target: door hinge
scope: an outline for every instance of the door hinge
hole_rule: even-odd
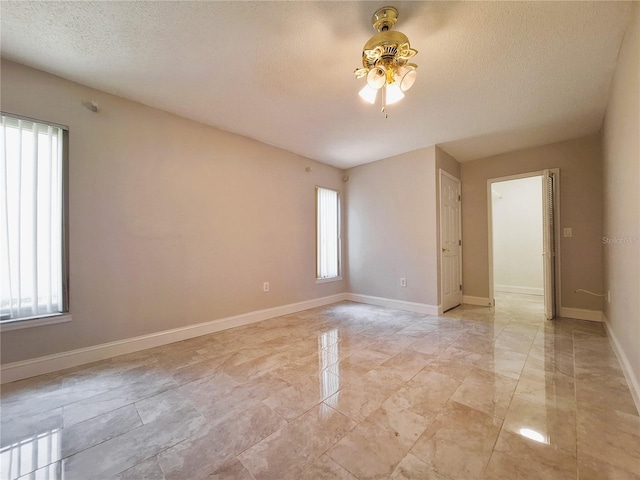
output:
[[[459,246],[463,245],[462,244],[460,239],[459,242]]]
[[[461,201],[461,195],[458,195],[458,201]]]
[[[461,284],[458,286],[460,287],[460,291],[464,290],[463,289],[463,285]]]

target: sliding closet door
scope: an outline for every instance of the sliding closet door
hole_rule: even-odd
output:
[[[557,219],[555,214],[556,208],[557,175],[549,170],[545,170],[543,176],[543,225],[544,289],[545,317],[550,320],[554,318],[556,313],[556,288],[555,284],[556,272],[556,225]]]

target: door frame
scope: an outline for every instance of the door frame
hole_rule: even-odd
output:
[[[438,241],[438,262],[440,273],[439,286],[438,311],[441,315],[444,310],[443,298],[444,286],[444,276],[442,266],[442,215],[442,196],[442,177],[444,176],[458,184],[458,190],[460,198],[458,212],[458,230],[460,245],[458,259],[458,273],[461,285],[463,285],[462,268],[462,261],[463,247],[461,243],[462,239],[461,196],[461,180],[443,169],[439,167],[438,184],[438,228],[439,232]],[[463,304],[463,288],[460,292],[460,304]]]
[[[490,305],[495,307],[494,287],[493,248],[493,223],[492,208],[493,204],[492,193],[492,184],[510,180],[514,180],[539,176],[543,176],[546,170],[555,175],[556,183],[555,187],[554,210],[554,216],[557,220],[554,225],[555,249],[555,264],[554,293],[555,297],[556,313],[559,314],[562,305],[561,298],[561,269],[560,228],[561,220],[560,189],[560,168],[551,168],[537,171],[500,177],[491,178],[487,180],[487,202],[488,224],[488,256],[489,278],[489,299]]]

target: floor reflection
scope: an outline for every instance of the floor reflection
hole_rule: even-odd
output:
[[[521,428],[518,433],[522,436],[537,442],[549,445],[549,439],[545,436],[537,431],[529,428]]]
[[[337,329],[333,329],[319,335],[318,340],[319,348],[318,352],[319,358],[320,373],[319,377],[321,394],[327,404],[333,406],[337,402],[337,398],[328,398],[340,389],[339,351],[339,333]]]
[[[0,449],[0,478],[17,478],[24,474],[31,472],[39,468],[53,463],[61,459],[61,429],[53,429],[6,446]],[[51,476],[47,474],[37,477],[42,479],[58,478],[54,470]],[[51,465],[55,469],[55,465]]]

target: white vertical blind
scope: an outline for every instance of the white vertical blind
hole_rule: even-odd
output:
[[[2,320],[27,318],[64,312],[62,254],[63,164],[63,131],[60,127],[2,115],[0,138],[0,185],[2,189],[0,196],[0,258],[1,280],[0,312]]]
[[[317,197],[317,278],[321,279],[338,277],[340,273],[339,256],[340,258],[340,215],[339,192],[329,189],[321,187],[316,187]]]

